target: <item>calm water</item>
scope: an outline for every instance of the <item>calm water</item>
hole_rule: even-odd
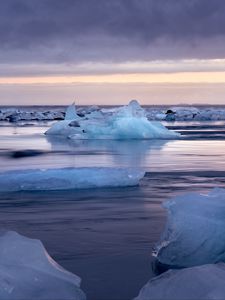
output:
[[[163,228],[166,219],[165,212],[161,206],[162,202],[175,195],[186,192],[195,191],[204,191],[216,186],[225,187],[225,122],[207,123],[195,123],[175,122],[166,125],[182,133],[183,139],[174,141],[78,141],[74,142],[63,139],[48,138],[43,134],[50,124],[31,124],[27,126],[12,126],[7,123],[0,123],[0,161],[1,171],[16,169],[36,168],[47,167],[84,166],[137,167],[142,168],[147,172],[139,187],[50,192],[27,192],[0,194],[0,216],[1,228],[15,230],[30,237],[41,239],[52,257],[65,268],[82,277],[82,288],[91,300],[125,300],[133,298],[148,279],[154,276],[151,267],[151,251]],[[39,156],[16,159],[11,156],[14,150],[35,149],[42,150],[43,154]]]

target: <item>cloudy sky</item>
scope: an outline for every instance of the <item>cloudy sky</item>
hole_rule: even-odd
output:
[[[0,104],[67,104],[76,99],[78,104],[122,104],[136,97],[142,104],[204,103],[225,103],[225,1],[221,0],[65,0],[1,0],[0,8]]]

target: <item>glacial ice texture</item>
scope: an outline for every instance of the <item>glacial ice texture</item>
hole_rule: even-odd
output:
[[[160,263],[173,267],[188,267],[205,264],[216,263],[221,261],[225,262],[225,189],[213,189],[209,194],[202,194],[192,193],[177,197],[165,203],[164,206],[167,210],[168,214],[168,218],[166,227],[161,239],[153,254]]]
[[[60,300],[64,299],[69,300],[84,300],[86,299],[85,295],[80,288],[80,283],[81,281],[79,277],[67,271],[60,266],[49,256],[42,243],[38,240],[30,239],[12,231],[9,231],[0,233],[0,300]]]
[[[158,122],[150,122],[146,116],[146,112],[139,104],[136,100],[132,100],[128,105],[115,110],[112,114],[113,115],[105,116],[98,112],[92,113],[87,117],[79,119],[74,124],[74,121],[70,122],[68,118],[53,125],[46,133],[48,135],[62,135],[74,139],[113,139],[117,140],[134,139],[172,139],[180,137],[178,133],[169,130],[160,123]],[[68,108],[70,111],[72,108]]]
[[[69,121],[74,120],[80,118],[78,117],[75,105],[75,103],[74,103],[68,107],[65,114],[65,120],[71,120]]]
[[[225,266],[224,262],[219,264],[211,264],[182,269],[180,270],[170,270],[163,274],[150,280],[141,290],[138,296],[135,300],[197,300],[195,299],[204,300],[210,300],[215,299],[220,300],[224,299],[225,293]]]
[[[72,168],[50,169],[38,169],[11,171],[0,173],[0,192],[6,191],[39,190],[58,190],[75,189],[107,187],[114,187],[133,186],[138,185],[140,179],[144,177],[144,172],[138,169],[107,168],[89,167],[85,167],[83,168]]]

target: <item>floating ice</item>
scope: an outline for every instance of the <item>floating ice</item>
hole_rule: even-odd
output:
[[[194,300],[198,299],[201,300],[224,299],[225,293],[225,263],[221,263],[215,265],[211,264],[178,270],[170,270],[163,274],[150,280],[141,290],[138,296],[135,300]]]
[[[66,137],[70,135],[74,134],[74,127],[69,124],[73,125],[72,124],[73,121],[69,120],[63,120],[54,124],[47,130],[46,134],[49,135],[53,135],[66,136]]]
[[[222,261],[225,262],[225,189],[214,189],[207,195],[192,193],[177,197],[165,203],[164,205],[168,212],[168,219],[166,228],[160,242],[157,246],[154,254],[159,262],[162,264],[168,265],[171,267],[188,267],[192,266],[218,262]]]
[[[60,121],[54,124],[53,125],[46,133],[50,135],[61,135],[66,136],[74,133],[74,128],[72,124],[73,121],[76,121],[78,124],[80,118],[77,114],[75,105],[74,103],[68,107],[66,111],[65,118],[65,120]],[[70,125],[71,123],[71,127]]]
[[[136,100],[132,100],[128,105],[118,109],[110,116],[103,116],[100,112],[96,112],[83,119],[79,120],[79,126],[74,127],[68,120],[62,121],[55,124],[45,133],[49,135],[61,135],[75,139],[116,139],[120,140],[127,139],[171,139],[179,137],[179,134],[169,130],[160,123],[158,122],[150,122],[146,117],[146,113]]]
[[[0,192],[4,191],[41,190],[55,190],[78,189],[88,188],[107,187],[112,187],[133,186],[138,185],[141,178],[143,178],[145,173],[141,170],[135,169],[109,168],[88,167],[84,168],[73,168],[51,169],[19,170],[11,171],[0,173]]]
[[[80,287],[80,283],[81,281],[79,277],[67,271],[57,264],[48,254],[41,241],[32,239],[22,236],[17,233],[12,231],[8,231],[0,234],[0,299],[5,300],[60,300],[64,299],[71,300],[85,300],[86,298]]]
[[[65,120],[69,121],[74,120],[79,118],[79,116],[77,114],[76,110],[75,103],[74,103],[68,107],[66,111],[65,118]]]
[[[225,108],[205,107],[200,107],[184,106],[182,107],[173,107],[165,109],[165,107],[149,107],[145,109],[140,108],[144,111],[144,116],[148,118],[148,120],[158,121],[162,120],[173,121],[203,121],[207,120],[210,121],[225,120]],[[10,108],[11,109],[5,108],[0,109],[0,121],[8,121],[12,122],[25,121],[42,121],[65,120],[65,113],[63,108],[52,108],[47,111],[44,107],[37,110]],[[76,118],[83,117],[90,119],[91,118],[99,118],[104,116],[107,117],[114,115],[121,111],[122,107],[106,108],[101,109],[97,106],[81,107],[77,109],[72,105],[71,105],[66,117],[66,120],[74,120],[74,117],[76,114]],[[140,106],[136,100],[132,100],[132,104],[128,106],[135,108],[136,105],[136,112],[142,112],[139,110]],[[141,114],[137,113],[135,117],[139,117]]]
[[[120,108],[116,114],[116,117],[135,117],[139,118],[146,117],[146,113],[145,111],[140,105],[137,100],[131,100],[127,106],[124,106]]]
[[[64,118],[64,114],[63,112],[58,110],[46,111],[33,111],[31,110],[27,111],[15,109],[3,109],[1,110],[0,111],[0,121],[18,122],[21,121],[46,121],[59,120],[63,120]]]

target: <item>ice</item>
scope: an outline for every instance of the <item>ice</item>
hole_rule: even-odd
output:
[[[13,231],[0,232],[0,299],[5,300],[60,300],[64,299],[71,300],[84,300],[86,299],[85,295],[80,288],[80,278],[64,269],[59,265],[49,256],[42,243],[38,240],[28,238]]]
[[[81,108],[81,111],[84,115],[89,114],[93,112],[96,112],[100,110],[100,108],[96,105],[91,105],[93,106],[89,106]]]
[[[225,298],[225,266],[224,262],[219,264],[210,264],[178,270],[170,270],[163,274],[150,280],[141,290],[138,296],[135,300],[198,300],[210,300],[214,299],[221,300]]]
[[[50,169],[45,169],[17,170],[0,173],[0,192],[6,191],[10,192],[15,191],[34,190],[32,191],[43,190],[58,190],[75,189],[107,187],[114,187],[133,186],[138,185],[140,180],[144,177],[144,172],[138,169],[107,168],[89,167],[85,167],[83,168],[72,168]]]
[[[74,103],[68,107],[65,114],[65,120],[67,121],[71,120],[70,121],[77,119],[79,119],[79,115],[78,117],[76,110],[75,103]]]
[[[168,121],[210,121],[225,120],[225,109],[223,108],[218,108],[208,107],[198,108],[190,106],[182,107],[171,107],[164,113],[166,118],[160,117]],[[155,117],[157,118],[157,114]]]
[[[93,112],[85,118],[79,120],[79,126],[73,126],[72,123],[67,120],[56,123],[45,133],[48,135],[62,135],[76,140],[83,139],[112,139],[116,140],[133,139],[172,139],[180,137],[178,133],[169,130],[160,123],[158,122],[150,122],[146,116],[146,112],[139,104],[136,100],[132,100],[128,105],[118,109],[109,116],[105,116],[99,112]]]
[[[213,189],[210,193],[204,194],[192,193],[177,197],[165,203],[164,206],[168,212],[168,218],[166,227],[161,239],[155,250],[154,254],[160,263],[173,267],[187,267],[211,263],[216,263],[221,261],[225,262],[225,193],[225,189]]]
[[[120,108],[116,114],[116,117],[132,117],[141,118],[146,117],[146,112],[140,105],[137,100],[131,100],[128,105],[121,108]]]
[[[48,110],[44,107],[36,109],[26,108],[0,108],[0,121],[18,122],[21,121],[42,121],[65,120],[63,119],[70,120],[78,119],[81,117],[89,119],[106,117],[106,119],[112,116],[122,114],[124,118],[126,114],[131,115],[129,112],[133,111],[132,117],[145,117],[149,120],[154,121],[159,121],[163,120],[170,121],[214,121],[225,120],[225,109],[222,107],[202,107],[184,106],[176,107],[172,106],[167,108],[163,107],[149,107],[145,109],[141,108],[137,100],[132,100],[129,105],[123,107],[105,108],[100,109],[98,106],[88,106],[76,108],[74,103],[67,108],[66,116],[63,108],[52,108]]]
[[[166,120],[168,120],[174,117],[174,120],[178,120],[183,121],[183,120],[188,121],[196,120],[199,114],[200,113],[198,108],[192,107],[173,107],[169,109],[168,108],[167,113]]]
[[[69,120],[62,120],[64,121],[59,121],[51,126],[48,130],[47,129],[46,135],[53,135],[64,136],[66,137],[71,135],[74,134],[74,130],[75,131],[73,126],[71,126],[73,121]],[[76,131],[78,131],[77,129]]]

